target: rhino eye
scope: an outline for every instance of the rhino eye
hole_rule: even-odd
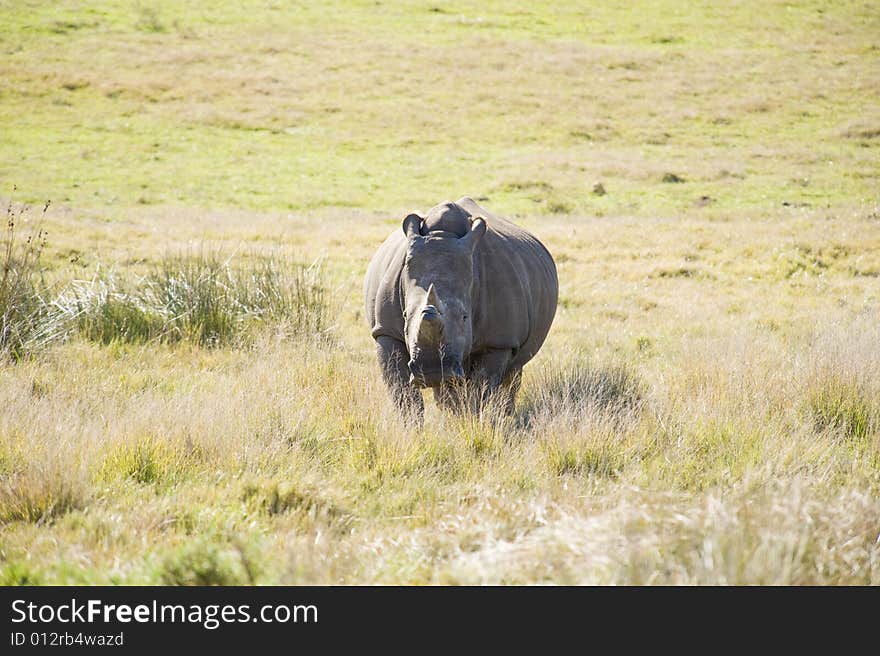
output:
[[[462,321],[466,321],[468,319],[468,315],[467,314],[463,314],[461,319]]]

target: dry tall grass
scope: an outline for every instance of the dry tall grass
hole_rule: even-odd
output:
[[[518,416],[492,421],[430,414],[424,432],[409,432],[397,419],[377,381],[370,355],[349,346],[290,342],[268,333],[254,349],[211,351],[185,346],[142,349],[77,345],[4,371],[1,517],[5,523],[6,570],[28,580],[185,583],[318,582],[814,583],[880,583],[880,479],[878,323],[874,314],[787,342],[754,333],[696,341],[693,352],[652,364],[649,377],[580,359],[539,365],[527,374]],[[834,390],[833,404],[815,390]]]

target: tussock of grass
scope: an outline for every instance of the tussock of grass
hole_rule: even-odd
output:
[[[48,521],[84,506],[88,496],[88,489],[85,481],[73,465],[52,462],[48,464],[30,466],[25,470],[3,476],[0,480],[0,522],[20,521],[41,523]]]
[[[39,572],[25,562],[21,561],[12,561],[0,565],[0,585],[7,586],[17,586],[40,585],[42,582]]]
[[[52,300],[42,278],[39,258],[46,243],[45,234],[39,227],[20,247],[16,243],[16,224],[21,222],[24,208],[15,212],[10,201],[7,211],[7,231],[0,265],[0,351],[17,360],[53,342],[61,341],[75,331],[95,343],[188,342],[211,348],[246,343],[260,327],[275,323],[289,337],[325,337],[330,327],[329,299],[318,267],[258,256],[234,265],[218,253],[166,256],[147,275],[134,282],[123,282],[113,275],[101,275],[89,282],[77,281]]]
[[[820,434],[832,434],[858,441],[880,434],[880,382],[876,373],[880,370],[880,328],[871,322],[872,317],[864,317],[857,324],[861,329],[855,334],[838,326],[819,335],[809,359],[804,365],[803,391],[808,418],[812,420],[814,430]]]
[[[575,362],[552,368],[544,368],[525,391],[519,405],[521,415],[527,420],[535,421],[541,418],[557,418],[563,416],[575,418],[599,414],[618,420],[630,419],[641,407],[643,395],[642,384],[632,370],[620,364],[607,367],[594,366],[583,362]]]
[[[159,579],[162,584],[176,586],[214,586],[241,585],[254,582],[251,578],[248,570],[243,561],[241,552],[231,548],[223,549],[214,541],[202,538],[187,544],[165,558],[161,566]]]
[[[282,324],[287,335],[294,336],[322,336],[330,326],[327,294],[317,268],[265,258],[234,265],[215,252],[188,256],[179,255],[166,257],[145,277],[133,284],[125,284],[111,276],[76,284],[70,292],[56,303],[66,316],[75,321],[81,334],[88,339],[101,343],[157,341],[167,343],[186,341],[209,347],[219,347],[238,343],[253,336],[253,329],[271,323]]]
[[[320,524],[337,531],[341,531],[351,524],[353,517],[348,510],[325,494],[300,483],[272,481],[246,483],[241,497],[246,505],[270,516],[290,515],[306,525]]]
[[[137,296],[128,294],[118,289],[116,281],[112,278],[98,279],[86,284],[75,283],[72,300],[64,299],[61,304],[68,315],[74,317],[79,331],[86,339],[105,344],[115,341],[134,343],[143,343],[164,334],[165,318],[160,312],[143,304]]]
[[[167,441],[149,438],[119,445],[109,453],[103,462],[98,473],[98,479],[104,481],[112,481],[119,477],[129,478],[139,483],[152,484],[170,480],[180,468],[182,457],[180,451]]]
[[[843,381],[827,380],[823,386],[815,388],[810,395],[809,405],[817,432],[835,432],[852,439],[863,439],[871,433],[877,432],[880,425],[880,407],[876,398],[871,399],[856,385]]]
[[[456,480],[466,473],[469,459],[452,444],[437,437],[421,439],[417,448],[412,450],[409,457],[398,460],[390,471],[395,474],[404,475],[408,474],[426,477],[449,482]],[[472,441],[470,449],[474,449]]]
[[[588,476],[593,475],[614,478],[627,463],[629,454],[619,440],[606,438],[576,439],[567,438],[559,439],[548,438],[543,443],[543,449],[548,466],[553,473],[560,475]]]

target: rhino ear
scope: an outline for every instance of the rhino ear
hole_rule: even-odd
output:
[[[461,239],[465,244],[469,246],[471,250],[475,249],[480,240],[487,230],[487,225],[485,219],[482,217],[474,217],[471,221],[471,228]]]
[[[421,226],[423,222],[423,218],[416,214],[411,213],[403,220],[402,227],[404,234],[410,239],[415,237],[421,235]]]

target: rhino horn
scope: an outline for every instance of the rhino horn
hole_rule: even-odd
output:
[[[427,295],[426,304],[433,306],[437,309],[439,306],[439,301],[438,301],[434,285],[435,284],[431,283],[428,288]]]

